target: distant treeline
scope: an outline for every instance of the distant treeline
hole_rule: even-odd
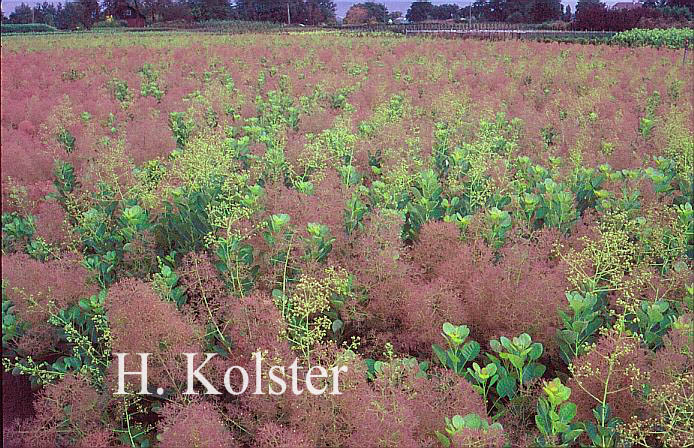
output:
[[[319,25],[336,23],[335,4],[332,0],[238,0],[234,2],[227,0],[107,0],[100,2],[96,0],[77,0],[73,2],[55,4],[46,2],[32,7],[23,3],[19,6],[7,17],[2,13],[2,22],[13,24],[43,23],[62,29],[89,28],[96,26],[114,26],[126,24],[126,19],[135,16],[142,17],[146,25],[162,22],[184,21],[189,22],[200,22],[214,20],[239,20],[284,23]]]
[[[20,24],[39,23],[62,29],[89,28],[94,26],[147,25],[164,22],[200,22],[214,20],[236,20],[314,25],[336,25],[335,4],[332,0],[108,0],[100,2],[96,0],[78,0],[62,4],[44,3],[32,7],[23,3],[8,16],[2,15],[2,23]],[[536,24],[563,21],[578,30],[622,31],[637,27],[644,28],[666,27],[691,22],[694,18],[693,0],[646,0],[638,6],[629,5],[622,9],[610,8],[600,0],[579,0],[574,12],[570,6],[563,7],[560,0],[478,0],[466,7],[451,4],[435,5],[428,1],[414,1],[403,18],[401,12],[389,12],[384,4],[376,2],[357,3],[348,10],[344,21],[345,25],[456,20],[461,21],[521,23]],[[135,15],[142,21],[126,22]]]
[[[6,18],[3,12],[2,18],[3,32],[13,32],[46,31],[50,28],[33,27],[9,27],[5,25],[42,24],[61,29],[74,29],[80,27],[90,27],[99,20],[100,7],[96,0],[81,0],[74,2],[53,4],[46,2],[32,6],[22,3]]]
[[[353,5],[348,11],[344,22],[348,24],[383,23],[403,21],[412,22],[452,20],[463,21],[519,23],[539,24],[549,22],[563,21],[571,24],[573,29],[586,30],[622,31],[639,26],[649,28],[668,26],[677,22],[691,21],[694,17],[694,0],[648,0],[624,9],[609,8],[605,3],[599,0],[579,0],[575,12],[568,4],[565,8],[559,0],[478,0],[469,5],[461,7],[455,4],[435,5],[428,1],[416,1],[411,4],[403,19],[399,12],[389,13],[384,5],[376,2],[366,2]]]

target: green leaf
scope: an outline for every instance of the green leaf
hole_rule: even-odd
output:
[[[499,397],[504,398],[512,398],[516,393],[517,387],[515,379],[508,375],[499,379],[496,386],[496,390]]]
[[[84,299],[80,299],[78,303],[80,308],[86,311],[89,311],[91,308],[90,304],[88,300],[83,298]]]
[[[528,347],[532,341],[530,336],[526,333],[524,333],[519,336],[513,340],[514,344],[523,349]]]
[[[453,368],[457,370],[458,364],[461,364],[461,367],[464,362],[460,363],[461,360],[457,354],[457,352],[453,350],[450,350],[446,352],[449,361],[448,366],[449,368]]]
[[[533,343],[531,347],[530,351],[528,354],[529,359],[531,360],[535,360],[539,358],[542,354],[543,352],[543,348],[542,344],[538,343]]]
[[[429,367],[429,363],[427,361],[423,361],[418,364],[419,370],[417,377],[422,378],[427,378],[427,374],[426,373]]]
[[[475,341],[470,341],[465,344],[462,350],[463,357],[465,358],[465,362],[469,362],[477,357],[480,351],[480,344]]]
[[[481,375],[485,376],[490,377],[494,376],[497,372],[497,368],[496,364],[492,363],[489,364],[488,364],[482,369],[481,374]]]
[[[561,405],[559,412],[559,416],[562,422],[566,424],[569,424],[576,414],[577,410],[577,406],[574,403],[568,402]]]
[[[577,428],[575,429],[571,429],[567,431],[562,434],[562,442],[565,444],[570,444],[583,433],[583,429]]]
[[[537,403],[537,413],[540,415],[548,415],[550,410],[550,405],[546,399],[542,398],[540,398]]]
[[[603,405],[602,404],[593,409],[593,411],[595,418],[598,422],[604,421],[608,421],[610,419],[611,411],[609,405]]]
[[[451,441],[444,435],[438,431],[436,431],[435,434],[437,438],[441,445],[445,448],[450,448],[451,444]]]
[[[454,428],[457,429],[463,428],[465,424],[465,421],[463,417],[459,415],[455,415],[451,420],[451,422]]]
[[[503,352],[499,354],[502,359],[508,359],[516,369],[520,369],[524,367],[525,359],[520,356],[510,353]]]
[[[483,424],[483,420],[478,414],[471,413],[466,415],[466,416],[462,418],[463,424],[458,427],[477,429],[481,428]],[[458,417],[460,416],[455,416]]]
[[[546,369],[544,365],[537,363],[534,363],[527,365],[523,372],[523,384],[533,379],[542,377]]]
[[[535,415],[535,422],[537,427],[543,435],[550,435],[551,431],[550,427],[551,425],[546,415],[543,416],[539,415]]]
[[[212,348],[214,352],[218,353],[221,357],[226,358],[230,356],[229,352],[223,347],[217,344],[214,344]]]
[[[446,367],[448,366],[448,356],[446,352],[441,347],[436,344],[432,344],[432,349],[443,366]]]

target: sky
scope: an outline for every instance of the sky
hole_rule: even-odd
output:
[[[407,0],[373,0],[380,3],[384,3],[390,12],[400,11],[404,15],[413,1]],[[334,0],[337,6],[336,13],[337,17],[344,17],[348,9],[355,3],[359,3],[359,0],[352,1],[340,0]],[[2,0],[2,11],[7,15],[14,11],[15,7],[21,4],[22,0]],[[461,0],[433,0],[432,3],[436,4],[453,3],[462,6],[470,5],[471,1]],[[46,1],[50,3],[56,3],[60,2],[65,3],[65,0],[23,0],[26,4],[32,5]],[[574,10],[577,0],[562,0],[563,5],[570,4]],[[606,4],[614,4],[617,0],[607,0]]]

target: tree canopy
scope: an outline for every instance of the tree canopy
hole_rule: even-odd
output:
[[[455,4],[447,4],[435,5],[428,1],[415,1],[410,6],[406,14],[407,21],[416,22],[427,20],[441,20],[458,19],[466,16],[465,12],[467,8],[461,8]]]
[[[562,19],[563,8],[560,0],[477,0],[473,6],[474,15],[481,20],[524,23],[539,23]]]
[[[263,21],[268,21],[282,23],[286,23],[290,20],[294,23],[316,24],[325,23],[331,23],[335,21],[335,12],[336,4],[331,0],[237,0],[233,8],[234,17],[244,20]]]
[[[364,2],[355,4],[348,10],[344,20],[345,24],[383,23],[386,23],[390,17],[388,10],[384,4],[373,2]]]

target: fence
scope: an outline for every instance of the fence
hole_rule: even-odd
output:
[[[423,23],[399,24],[382,24],[352,25],[337,27],[343,31],[368,33],[377,32],[389,32],[402,34],[406,36],[440,37],[449,38],[471,38],[496,40],[515,39],[525,39],[563,41],[588,40],[592,41],[599,40],[607,40],[613,36],[615,32],[595,31],[580,31],[561,26],[541,26],[529,24],[517,24],[498,22],[451,23],[431,22],[421,22]]]

